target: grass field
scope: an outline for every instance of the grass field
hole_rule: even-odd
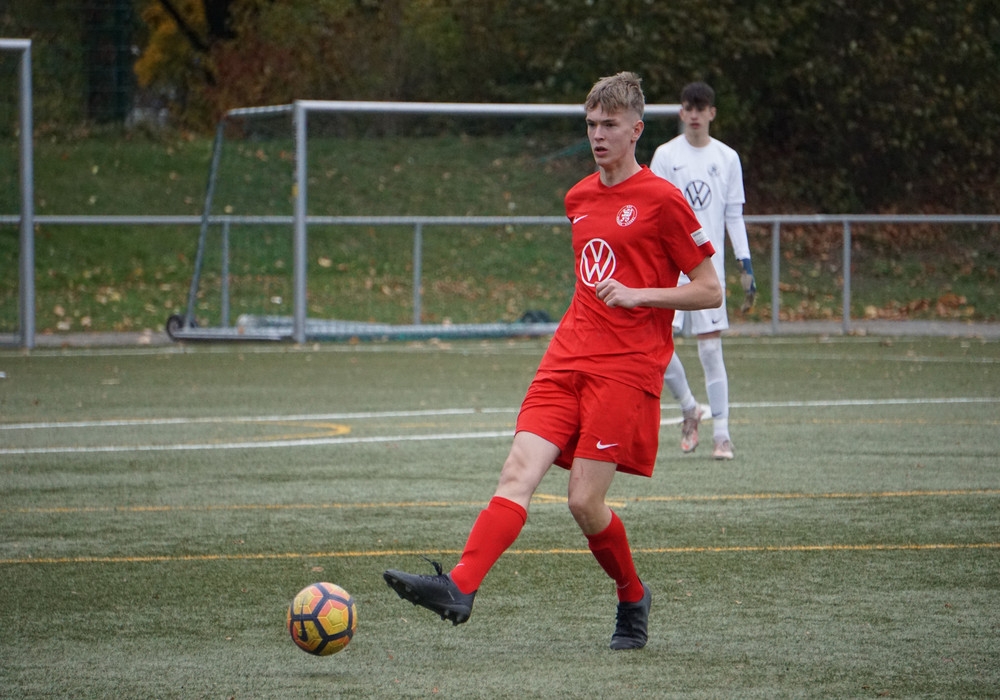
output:
[[[502,697],[631,698],[996,698],[1000,687],[1000,398],[1000,344],[966,339],[728,339],[735,462],[716,464],[704,450],[682,457],[677,446],[679,411],[665,400],[659,463],[653,478],[618,477],[609,498],[627,526],[639,570],[654,592],[649,645],[639,652],[611,652],[606,648],[614,624],[614,586],[594,562],[565,505],[566,473],[556,468],[543,480],[522,536],[485,579],[470,622],[456,628],[397,598],[380,577],[385,568],[432,571],[422,555],[453,565],[473,520],[492,493],[518,404],[545,344],[540,340],[348,346],[180,346],[158,349],[0,351],[0,629],[0,696],[26,698]],[[348,649],[330,658],[311,657],[294,647],[283,625],[287,606],[298,589],[316,580],[330,580],[352,591],[358,603],[359,631]],[[701,380],[693,342],[678,346],[696,388]]]

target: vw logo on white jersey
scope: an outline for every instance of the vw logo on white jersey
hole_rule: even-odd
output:
[[[596,238],[589,241],[584,247],[581,255],[580,268],[580,277],[584,284],[594,288],[599,282],[612,276],[616,268],[616,257],[610,245],[602,239]]]
[[[705,210],[709,205],[712,198],[712,192],[709,184],[700,180],[696,180],[688,183],[685,189],[685,195],[692,208],[696,211]]]

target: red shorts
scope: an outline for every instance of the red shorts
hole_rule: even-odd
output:
[[[613,380],[573,371],[539,371],[529,387],[517,418],[516,431],[531,432],[555,444],[562,451],[554,464],[568,469],[575,457],[615,463],[618,471],[651,477],[655,465],[660,427],[660,398],[642,390]]]

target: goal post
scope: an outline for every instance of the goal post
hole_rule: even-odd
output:
[[[329,164],[314,166],[310,161],[311,125],[327,114],[329,119],[355,117],[367,122],[401,116],[440,121],[456,120],[482,125],[498,118],[513,119],[581,118],[586,114],[582,104],[462,103],[299,100],[291,104],[266,107],[248,107],[231,110],[220,121],[214,148],[194,274],[186,314],[168,319],[168,330],[174,339],[290,339],[301,344],[311,339],[448,337],[476,337],[549,333],[555,325],[533,322],[533,328],[511,323],[425,323],[421,315],[421,296],[424,287],[421,271],[424,226],[473,226],[514,227],[531,225],[553,227],[566,225],[565,217],[541,214],[537,216],[474,216],[457,212],[453,215],[389,215],[397,212],[373,211],[366,216],[341,215],[338,209],[323,217],[311,211],[310,179],[318,176],[310,167],[329,168]],[[310,298],[308,276],[310,267],[309,230],[313,226],[383,228],[409,226],[413,232],[412,256],[407,266],[412,270],[412,323],[349,322],[341,329],[316,331],[318,319],[307,318]],[[240,327],[199,327],[195,319],[195,302],[200,298],[199,286],[208,229],[216,225],[263,223],[275,224],[287,220],[291,263],[291,283],[283,288],[291,298],[290,317],[276,317],[265,314]],[[219,169],[219,154],[229,122],[279,117],[284,120],[288,130],[281,140],[289,139],[290,211],[286,217],[270,210],[253,217],[239,217],[213,211],[212,201]],[[655,104],[646,106],[646,120],[679,115],[679,104]],[[229,299],[223,273],[221,299]],[[269,176],[272,182],[284,175],[272,169]],[[575,133],[569,137],[580,147],[581,134]],[[280,159],[271,157],[271,168]],[[228,319],[228,307],[220,316]],[[263,153],[259,160],[269,160]],[[250,179],[243,172],[238,177]]]
[[[28,350],[35,346],[35,321],[34,188],[31,39],[10,39],[0,38],[0,51],[19,53],[18,98],[19,167],[19,251],[18,344]]]

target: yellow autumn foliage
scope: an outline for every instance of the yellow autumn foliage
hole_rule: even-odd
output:
[[[133,67],[138,83],[142,88],[156,84],[184,83],[180,78],[191,69],[195,52],[173,18],[164,10],[162,5],[154,0],[149,0],[142,12],[143,21],[150,30],[149,40]],[[175,5],[190,27],[203,35],[206,27],[204,9],[201,0],[178,0]]]

